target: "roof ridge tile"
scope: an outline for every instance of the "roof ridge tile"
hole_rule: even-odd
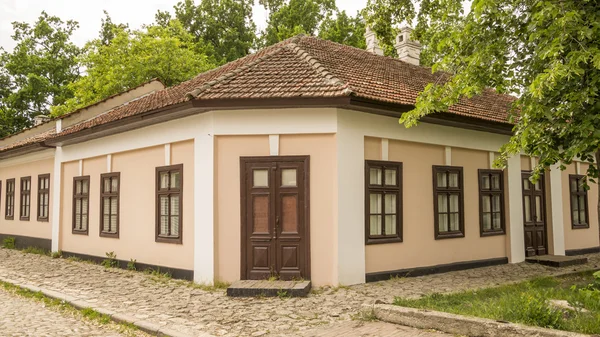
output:
[[[291,40],[290,43],[286,44],[283,48],[288,48],[298,56],[299,56],[300,60],[306,61],[320,76],[324,77],[326,84],[331,85],[336,85],[344,88],[342,93],[345,95],[350,95],[354,94],[354,92],[348,83],[345,82],[338,78],[332,73],[324,66],[320,62],[316,57],[312,55],[302,48],[296,43],[303,36],[299,35],[296,39]]]

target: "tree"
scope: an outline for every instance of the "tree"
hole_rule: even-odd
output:
[[[269,15],[266,29],[262,34],[261,46],[266,46],[271,45],[301,33],[315,36],[322,21],[333,13],[337,9],[335,5],[335,0],[291,0],[287,1],[281,0],[261,0],[260,3],[269,11]]]
[[[252,19],[252,12],[253,0],[201,0],[199,4],[195,5],[193,0],[184,0],[175,5],[175,19],[180,21],[188,32],[193,35],[195,41],[211,45],[214,49],[211,55],[221,64],[235,60],[248,54],[256,42],[256,27]],[[156,23],[164,26],[172,19],[168,12],[159,11],[156,15]]]
[[[335,18],[331,16],[324,19],[321,23],[318,34],[320,38],[355,47],[363,49],[366,49],[365,30],[365,24],[359,12],[355,17],[348,16],[345,11],[338,11]]]
[[[100,35],[100,40],[103,45],[109,45],[119,31],[129,29],[128,24],[117,24],[113,23],[111,18],[106,10],[104,10],[105,18],[101,19],[101,28],[99,33]]]
[[[171,20],[167,27],[157,26],[149,26],[141,30],[131,31],[124,29],[116,29],[114,37],[107,46],[101,38],[89,42],[85,47],[85,51],[80,60],[82,66],[86,68],[87,74],[68,86],[74,93],[74,97],[70,99],[64,104],[54,106],[51,113],[55,116],[60,115],[88,105],[141,84],[153,78],[159,78],[165,85],[169,86],[179,83],[215,66],[206,55],[197,52],[197,46],[192,35],[188,34],[178,20]]]
[[[591,181],[598,178],[598,166],[592,161],[600,162],[600,38],[600,2],[593,0],[568,1],[564,0],[473,0],[469,14],[463,15],[461,0],[421,0],[421,8],[426,7],[426,12],[418,17],[419,23],[414,35],[428,38],[425,42],[435,61],[432,71],[446,71],[453,75],[448,81],[428,85],[417,99],[416,108],[403,116],[400,121],[407,126],[415,125],[422,116],[439,111],[444,111],[464,97],[471,97],[490,87],[515,96],[512,121],[516,123],[511,141],[503,147],[501,157],[497,165],[504,165],[508,157],[523,152],[528,155],[539,157],[539,162],[534,171],[534,179],[555,163],[563,168],[577,157],[592,164],[586,173]],[[416,14],[410,8],[409,0],[370,0],[367,13],[367,22],[375,27],[378,34],[385,38],[385,27],[405,21],[411,22]]]
[[[63,104],[67,100],[73,96],[73,91],[66,85],[79,78],[79,68],[76,60],[81,50],[69,40],[79,23],[73,21],[65,22],[55,16],[50,16],[46,12],[42,12],[37,21],[32,25],[22,22],[13,22],[14,35],[12,37],[17,43],[12,53],[0,50],[0,119],[4,125],[0,129],[0,135],[5,135],[32,125],[34,116],[48,113],[51,105]]]

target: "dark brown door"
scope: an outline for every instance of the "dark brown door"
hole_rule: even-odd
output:
[[[532,184],[529,179],[532,174],[529,172],[522,172],[523,204],[524,227],[525,243],[525,253],[527,257],[547,254],[546,224],[545,221],[545,205],[544,178],[543,174],[535,184]]]
[[[242,236],[241,265],[242,279],[264,279],[274,276],[284,280],[310,278],[309,247],[309,157],[241,157],[241,198]]]

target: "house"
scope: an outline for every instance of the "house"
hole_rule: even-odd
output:
[[[525,256],[578,254],[600,251],[596,184],[587,192],[579,186],[589,164],[577,161],[562,171],[553,166],[536,185],[527,180],[536,158],[513,156],[504,171],[491,167],[500,146],[508,141],[513,126],[507,122],[508,107],[514,98],[488,90],[479,96],[461,101],[447,112],[425,117],[420,125],[407,129],[398,123],[399,115],[411,109],[420,90],[438,78],[429,69],[418,65],[419,47],[405,29],[397,40],[400,59],[381,56],[372,32],[366,35],[370,47],[366,51],[307,36],[296,36],[167,89],[156,80],[58,118],[49,120],[0,141],[0,238],[14,236],[19,246],[37,245],[79,257],[102,259],[107,252],[114,252],[122,263],[134,259],[141,267],[158,267],[178,277],[204,282],[264,278],[274,274],[286,279],[310,279],[314,285],[355,284],[402,275],[525,261]]]

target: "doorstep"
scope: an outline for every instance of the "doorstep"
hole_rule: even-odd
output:
[[[276,280],[272,281],[268,280],[242,280],[234,282],[230,287],[227,288],[227,295],[231,297],[257,297],[261,296],[272,297],[280,296],[285,297],[306,297],[310,291],[311,285],[311,281],[284,281]]]
[[[570,256],[543,255],[541,256],[526,257],[526,261],[532,263],[536,263],[548,266],[555,267],[559,268],[585,264],[589,261],[586,257]]]

